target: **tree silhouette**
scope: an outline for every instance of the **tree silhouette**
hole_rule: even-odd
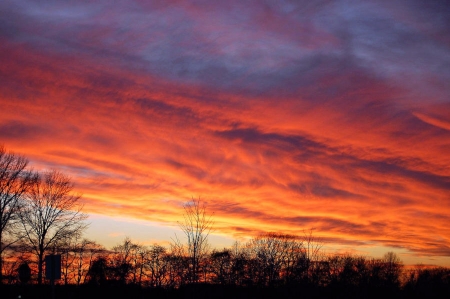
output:
[[[32,185],[27,197],[26,205],[20,214],[21,219],[27,242],[38,261],[38,284],[42,284],[44,254],[50,249],[56,250],[57,243],[67,237],[74,237],[80,234],[88,226],[83,222],[87,216],[81,212],[81,208],[78,203],[80,196],[72,194],[73,185],[68,177],[57,171],[50,171],[42,174]]]
[[[305,251],[303,247],[303,243],[294,236],[276,233],[265,233],[251,240],[247,246],[250,251],[254,261],[253,268],[255,281],[258,285],[267,286],[273,286],[280,283],[284,280],[285,281],[291,280],[294,269],[299,260],[303,260],[305,255]]]
[[[403,267],[403,264],[398,256],[393,252],[387,252],[383,257],[382,262],[383,260],[384,266],[384,278],[386,282],[387,285],[391,287],[396,287],[400,285],[400,277],[401,271]]]
[[[101,245],[92,240],[84,239],[80,242],[77,242],[72,248],[72,253],[76,259],[73,264],[74,282],[78,285],[87,281],[88,272],[94,260],[98,255],[106,252],[106,249]]]
[[[0,285],[3,280],[3,267],[4,251],[21,238],[18,235],[17,225],[19,224],[19,213],[22,202],[22,199],[25,193],[36,179],[37,175],[26,169],[28,162],[26,158],[11,153],[7,153],[4,147],[0,145],[0,232]]]
[[[218,283],[223,285],[231,283],[232,275],[233,258],[231,250],[225,248],[221,251],[213,250],[209,257],[211,265],[211,271],[214,276],[213,281],[214,282]]]
[[[89,284],[102,285],[103,285],[107,282],[107,278],[109,274],[109,272],[108,261],[106,257],[100,256],[93,261],[88,271],[88,278],[87,280]]]
[[[184,221],[179,224],[180,227],[187,238],[187,250],[190,261],[189,270],[188,268],[189,277],[188,278],[190,282],[198,282],[199,276],[198,276],[200,261],[205,255],[207,253],[208,245],[207,240],[213,224],[212,215],[207,214],[206,207],[199,199],[196,200],[192,199],[191,201],[184,205]]]
[[[167,282],[168,276],[170,259],[168,254],[166,248],[160,245],[155,244],[150,247],[148,261],[147,265],[150,271],[149,280],[150,286],[157,287],[162,287]]]
[[[142,278],[143,265],[143,261],[140,257],[144,258],[144,256],[139,253],[146,253],[140,245],[133,243],[129,237],[126,237],[122,244],[117,245],[113,247],[113,253],[111,261],[113,265],[111,265],[115,278],[115,280],[121,284],[125,284],[131,277],[131,281],[135,284],[138,280],[139,270]]]

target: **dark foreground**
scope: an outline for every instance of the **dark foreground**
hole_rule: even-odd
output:
[[[391,289],[387,288],[356,288],[340,286],[326,287],[321,288],[310,286],[288,286],[267,288],[257,287],[243,287],[227,286],[205,284],[189,285],[176,289],[144,288],[132,285],[116,286],[91,286],[87,285],[75,286],[55,286],[53,294],[52,288],[48,285],[39,286],[35,285],[28,285],[24,286],[16,285],[6,285],[0,286],[1,299],[42,299],[46,298],[65,299],[99,299],[106,298],[111,299],[134,298],[138,299],[153,298],[169,299],[174,298],[193,298],[197,299],[212,298],[231,298],[235,299],[256,298],[359,298],[450,298],[450,290],[448,286],[443,288],[430,285],[428,287],[416,288]]]

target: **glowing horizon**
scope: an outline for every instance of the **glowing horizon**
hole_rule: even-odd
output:
[[[445,17],[448,8],[416,1],[404,5],[381,1],[355,4],[346,1],[295,3],[274,1],[263,4],[257,1],[216,3],[165,1],[127,1],[111,6],[108,1],[56,2],[12,1],[0,2],[0,142],[9,150],[26,156],[35,169],[57,168],[72,177],[77,191],[83,194],[84,212],[93,215],[94,229],[86,234],[94,239],[101,233],[102,222],[125,218],[136,221],[132,228],[143,227],[141,220],[171,230],[182,217],[182,205],[193,197],[203,199],[215,218],[215,234],[231,240],[254,236],[265,231],[278,231],[297,235],[312,227],[329,249],[375,252],[381,248],[397,248],[406,258],[450,266],[450,84],[450,55],[449,24]],[[148,239],[162,240],[157,232]]]

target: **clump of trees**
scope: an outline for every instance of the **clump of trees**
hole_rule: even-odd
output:
[[[395,253],[390,252],[380,259],[370,259],[362,256],[342,255],[315,255],[315,259],[309,259],[305,238],[276,233],[266,233],[252,239],[244,244],[236,244],[231,248],[225,248],[221,250],[214,249],[207,252],[197,261],[195,281],[192,280],[193,275],[192,256],[186,251],[180,254],[179,244],[168,249],[157,244],[150,246],[144,246],[133,242],[128,238],[110,251],[103,251],[92,263],[88,273],[87,282],[93,284],[102,285],[122,285],[129,284],[141,286],[179,288],[192,283],[206,283],[227,286],[252,287],[277,287],[299,285],[314,285],[322,287],[334,287],[338,285],[348,287],[365,286],[373,286],[379,288],[399,288],[402,277],[403,264]]]
[[[411,298],[444,298],[443,295],[448,296],[450,293],[450,269],[442,267],[435,267],[431,268],[427,267],[417,267],[410,271],[404,286],[405,293]]]

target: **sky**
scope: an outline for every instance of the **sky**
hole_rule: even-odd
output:
[[[245,240],[267,231],[301,235],[311,228],[326,250],[376,256],[390,250],[397,252],[405,262],[450,266],[450,43],[450,7],[447,1],[208,1],[48,1],[2,0],[0,4],[0,142],[9,150],[27,157],[35,170],[57,169],[71,176],[91,224],[85,235],[108,246],[118,244],[127,236],[145,244],[172,241],[183,218],[183,204],[199,197],[215,219],[210,242],[216,246],[228,246],[235,240]]]

